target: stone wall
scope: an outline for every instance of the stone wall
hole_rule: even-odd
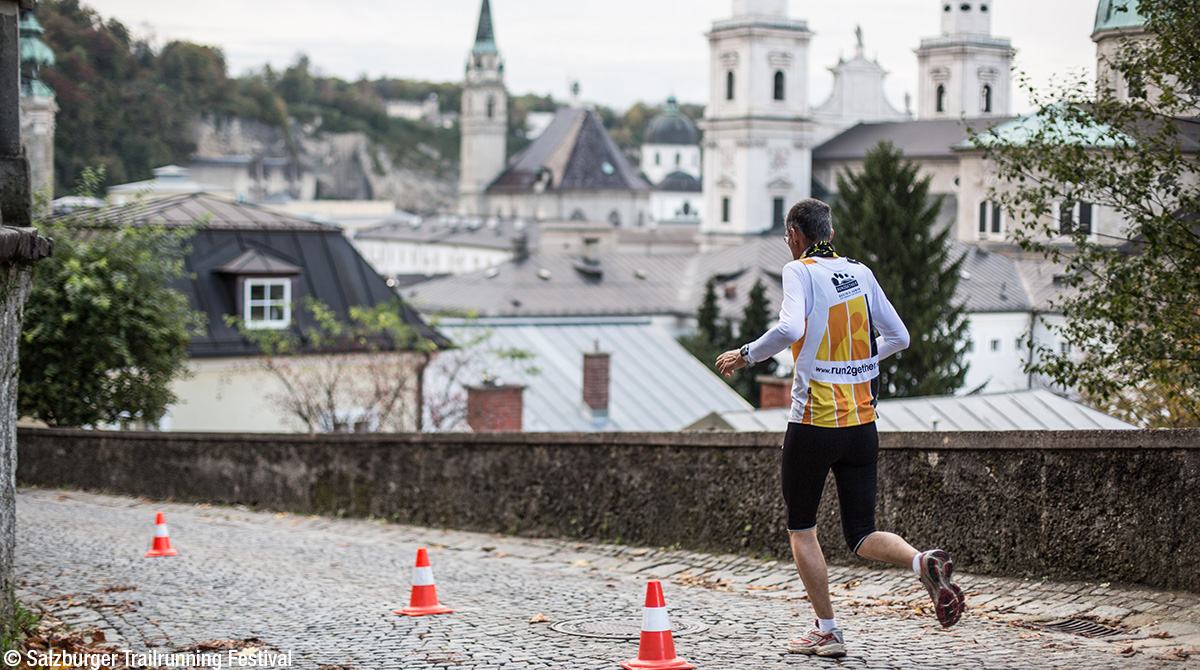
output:
[[[778,473],[781,435],[760,433],[345,435],[174,434],[21,430],[19,483],[47,487],[72,487],[155,498],[241,504],[296,513],[371,515],[409,524],[536,536],[549,536],[788,557]],[[879,528],[901,533],[920,548],[939,546],[951,551],[961,568],[984,574],[1110,581],[1200,592],[1200,555],[1193,549],[1200,525],[1200,430],[1098,432],[893,433],[881,435]],[[858,561],[842,545],[834,487],[829,481],[819,529],[832,562]]]

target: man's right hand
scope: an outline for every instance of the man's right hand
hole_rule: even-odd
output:
[[[717,359],[715,365],[718,372],[725,377],[729,377],[737,370],[746,366],[747,362],[741,355],[739,349],[734,349],[722,353]]]

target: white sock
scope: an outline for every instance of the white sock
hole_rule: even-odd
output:
[[[827,633],[831,630],[837,627],[836,624],[836,618],[825,619],[819,618],[817,620],[819,629],[823,633]]]
[[[912,561],[912,568],[918,579],[921,575],[920,563],[922,554],[918,553],[919,554],[915,555]]]

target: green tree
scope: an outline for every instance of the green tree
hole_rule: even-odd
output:
[[[771,320],[770,306],[766,299],[766,289],[761,279],[757,279],[749,294],[740,325],[736,342],[741,343],[752,342],[768,330]],[[760,376],[773,374],[778,366],[777,362],[772,358],[743,368],[735,373],[731,379],[731,386],[753,405],[758,408],[760,401],[760,384],[756,378]]]
[[[962,387],[967,368],[963,361],[967,343],[967,321],[963,306],[955,297],[963,259],[950,256],[950,229],[934,229],[942,198],[929,198],[930,177],[919,178],[919,168],[888,142],[882,142],[867,153],[861,173],[842,172],[837,179],[839,197],[834,205],[835,245],[841,255],[859,259],[871,267],[879,283],[910,331],[911,341],[909,348],[881,362],[881,398],[949,394]]]
[[[149,227],[98,228],[84,219],[66,218],[39,222],[41,233],[55,239],[54,254],[36,266],[33,291],[26,310],[20,350],[19,409],[23,416],[33,417],[53,426],[83,426],[104,423],[157,422],[175,399],[170,383],[187,372],[189,339],[202,323],[201,315],[190,309],[185,295],[169,286],[184,276],[183,259],[190,230]]]
[[[1083,77],[1046,93],[1030,90],[1038,112],[1025,120],[1019,137],[999,132],[982,134],[976,141],[1004,181],[994,192],[1012,220],[1020,222],[1012,236],[1021,246],[1065,263],[1068,289],[1055,302],[1067,321],[1058,331],[1074,353],[1040,349],[1030,368],[1064,386],[1079,389],[1088,400],[1149,426],[1198,426],[1200,421],[1194,408],[1200,400],[1200,263],[1200,169],[1194,149],[1194,129],[1200,110],[1200,29],[1194,0],[1141,0],[1135,7],[1145,21],[1145,38],[1129,39],[1106,67],[1141,89],[1144,97],[1123,97],[1107,81],[1098,86]],[[1053,214],[1077,203],[1098,205],[1104,221],[1121,220],[1121,228],[1091,231]],[[1163,410],[1177,404],[1192,411]]]

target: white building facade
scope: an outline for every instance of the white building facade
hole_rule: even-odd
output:
[[[807,100],[808,45],[812,34],[804,21],[788,18],[788,0],[734,0],[732,18],[716,21],[707,36],[710,44],[710,95],[703,126],[703,187],[706,210],[700,233],[710,236],[759,234],[782,222],[790,205],[810,195],[812,128]]]
[[[1000,116],[1008,116],[1011,105],[1011,69],[1014,52],[1009,39],[991,36],[991,17],[995,0],[975,0],[963,1],[939,0],[942,15],[940,36],[922,40],[916,51],[919,71],[917,105],[918,119]]]

